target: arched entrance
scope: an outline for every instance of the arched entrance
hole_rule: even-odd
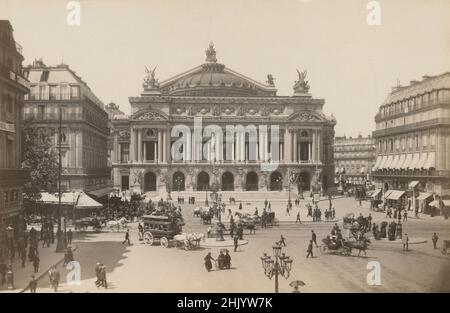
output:
[[[173,190],[176,191],[184,191],[185,189],[185,175],[181,172],[177,172],[173,174],[172,182]]]
[[[200,172],[197,177],[197,191],[201,191],[208,190],[209,188],[209,178],[210,180],[208,173],[204,172]]]
[[[270,190],[273,191],[281,191],[282,189],[283,184],[282,180],[282,176],[278,171],[274,171],[276,172],[271,173],[270,178]]]
[[[254,172],[249,172],[246,176],[246,191],[257,191],[258,189],[258,175]]]
[[[299,175],[298,183],[298,187],[301,192],[305,191],[309,191],[311,186],[310,184],[311,180],[310,174],[307,172],[301,172]]]
[[[157,189],[156,179],[156,175],[152,172],[147,172],[144,177],[144,192],[151,191],[156,191]]]
[[[225,172],[224,174],[223,172],[221,185],[222,187],[222,191],[233,191],[234,189],[234,177],[232,173],[230,172]]]

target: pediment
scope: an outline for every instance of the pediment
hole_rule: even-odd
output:
[[[323,121],[323,118],[316,113],[310,112],[296,112],[294,113],[288,117],[288,120],[292,121],[311,122],[316,122]]]
[[[132,119],[135,120],[155,121],[165,121],[169,119],[167,115],[160,111],[152,110],[146,110],[142,111],[139,111],[134,114],[133,113]]]

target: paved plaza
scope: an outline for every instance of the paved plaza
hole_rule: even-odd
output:
[[[433,249],[431,239],[433,232],[437,232],[440,238],[438,244],[439,248],[443,239],[450,239],[450,221],[443,218],[421,215],[419,219],[411,218],[402,225],[411,238],[424,238],[427,242],[410,245],[410,251],[403,252],[401,243],[390,243],[373,239],[366,256],[358,257],[356,251],[349,257],[322,253],[314,246],[314,258],[306,258],[306,252],[312,229],[317,233],[318,243],[330,232],[333,222],[307,222],[300,225],[295,223],[295,217],[297,210],[305,213],[305,199],[298,208],[294,206],[290,220],[285,215],[285,201],[273,201],[272,208],[280,222],[277,226],[266,229],[257,229],[255,234],[244,233],[244,238],[249,243],[239,247],[238,252],[233,252],[233,248],[229,247],[232,265],[230,270],[214,270],[208,273],[203,264],[203,258],[210,251],[215,259],[221,247],[206,247],[196,250],[186,251],[180,248],[170,247],[166,249],[158,245],[149,246],[138,241],[137,223],[129,224],[131,231],[131,245],[122,244],[124,233],[105,231],[98,234],[89,232],[77,233],[75,242],[78,248],[74,258],[81,263],[81,285],[66,285],[65,280],[66,271],[59,266],[62,276],[62,283],[58,292],[72,292],[76,293],[93,292],[268,292],[274,291],[274,277],[271,281],[264,275],[260,258],[264,252],[272,254],[272,243],[279,240],[281,234],[285,237],[287,246],[282,250],[294,260],[289,279],[280,278],[280,292],[290,292],[289,283],[294,280],[303,280],[306,284],[300,291],[305,292],[439,292],[450,291],[450,257],[442,255],[440,249]],[[340,198],[332,200],[341,228],[343,215],[350,212],[367,216],[370,212],[376,223],[385,219],[384,213],[370,211],[368,203],[363,201],[362,206],[352,198]],[[183,230],[187,232],[206,232],[208,225],[202,225],[200,218],[192,216],[195,205],[184,204],[182,210],[186,223]],[[378,261],[381,266],[381,286],[369,286],[365,280],[369,271],[367,267],[369,261]],[[94,268],[96,262],[105,263],[107,270],[108,289],[97,288],[94,283],[96,279]],[[44,277],[39,281],[37,292],[53,292],[49,286],[48,277]],[[246,208],[253,213],[256,206],[261,212],[263,199],[257,199]],[[328,201],[323,201],[318,205],[323,209],[328,206]]]

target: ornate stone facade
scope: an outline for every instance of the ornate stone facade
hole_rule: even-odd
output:
[[[333,146],[335,119],[323,114],[324,99],[315,99],[308,93],[309,85],[305,80],[306,72],[302,72],[294,86],[295,96],[277,96],[273,76],[268,76],[268,84],[263,84],[233,71],[217,61],[216,53],[212,43],[206,51],[206,63],[184,73],[151,86],[145,83],[141,97],[130,97],[131,115],[126,118],[112,120],[113,147],[112,160],[114,184],[118,189],[131,189],[138,192],[178,190],[201,191],[215,188],[226,191],[261,190],[259,191],[296,189],[311,190],[315,181],[324,191],[333,186],[334,178]],[[202,127],[196,131],[196,122],[201,118]],[[179,128],[187,130],[181,134],[175,131]],[[155,74],[152,70],[151,79],[156,81]],[[178,159],[174,152],[182,155]],[[207,129],[215,129],[210,134]],[[181,140],[181,146],[176,143]]]

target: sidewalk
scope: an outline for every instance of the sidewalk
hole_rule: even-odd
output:
[[[56,245],[56,240],[55,243],[51,244],[49,248],[43,248],[39,244],[39,256],[40,260],[39,271],[38,273],[34,273],[33,263],[27,260],[24,268],[20,267],[22,262],[18,256],[17,252],[13,262],[14,284],[14,290],[7,290],[7,284],[0,286],[0,293],[18,293],[22,292],[26,288],[27,288],[32,275],[34,275],[36,280],[38,280],[46,275],[49,269],[54,265],[63,260],[64,256],[64,253],[55,253]],[[76,249],[76,245],[72,244],[72,247],[75,252]]]

